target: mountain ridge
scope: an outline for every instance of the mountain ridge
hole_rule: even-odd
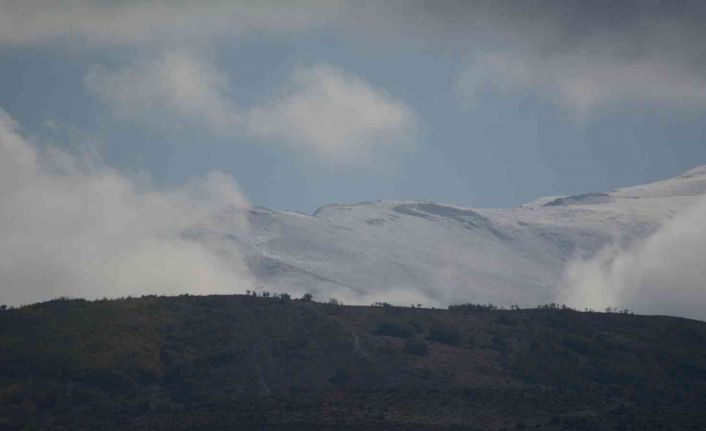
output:
[[[283,291],[298,295],[308,292],[324,299],[332,295],[348,303],[363,304],[381,301],[397,303],[420,303],[441,306],[456,302],[488,302],[528,306],[555,301],[567,265],[575,259],[590,257],[606,246],[626,246],[649,236],[663,223],[690,206],[706,192],[706,166],[690,169],[677,177],[645,185],[622,188],[610,192],[546,197],[512,208],[469,208],[424,201],[377,201],[322,206],[311,215],[266,209],[241,210],[237,215],[247,219],[247,229],[224,227],[217,221],[202,224],[195,231],[195,239],[219,254],[242,254],[252,273],[256,288]]]

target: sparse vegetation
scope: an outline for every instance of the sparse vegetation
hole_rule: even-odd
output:
[[[503,314],[499,314],[495,320],[495,323],[502,325],[515,325],[518,323],[507,314],[505,313],[501,313]]]
[[[499,352],[502,354],[506,353],[508,349],[507,343],[504,337],[496,334],[491,337],[490,348]]]
[[[458,345],[461,340],[461,336],[459,332],[456,328],[450,327],[439,323],[435,323],[429,330],[428,340],[449,345]]]
[[[0,312],[0,429],[106,429],[229,429],[235,422],[243,430],[326,429],[322,424],[348,423],[331,429],[439,430],[451,425],[445,418],[451,418],[462,429],[512,429],[522,423],[526,429],[613,430],[623,424],[633,429],[706,429],[702,412],[706,396],[706,324],[684,319],[636,316],[622,313],[581,313],[556,305],[530,309],[497,310],[494,306],[465,306],[444,310],[391,307],[350,307],[292,300],[280,294],[251,292],[241,296],[194,296],[129,298],[89,301],[66,298]]]
[[[419,356],[425,356],[428,352],[428,348],[427,344],[423,341],[414,338],[410,338],[405,341],[405,351],[408,353]]]
[[[334,385],[340,385],[345,383],[349,381],[349,377],[347,372],[345,368],[337,368],[335,372],[331,378],[329,380],[330,383]]]
[[[400,325],[394,323],[386,322],[378,323],[376,328],[373,332],[374,335],[382,336],[386,336],[400,338],[408,338],[412,336],[412,334],[410,330]]]

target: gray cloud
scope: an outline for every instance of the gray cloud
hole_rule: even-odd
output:
[[[179,2],[158,0],[146,2],[110,2],[91,0],[75,0],[68,2],[59,2],[48,0],[21,0],[0,2],[0,45],[55,44],[64,44],[70,41],[100,46],[117,44],[150,47],[197,45],[207,44],[215,38],[240,35],[255,31],[291,32],[312,29],[328,21],[338,11],[338,1],[302,0],[294,2],[280,0],[260,1],[236,0],[232,1],[210,0],[195,2]]]
[[[468,1],[452,0],[430,1],[388,1],[382,8],[371,5],[354,8],[367,19],[362,19],[377,36],[409,43],[426,43],[438,49],[445,49],[467,58],[467,66],[459,76],[459,86],[463,98],[472,102],[474,94],[483,89],[498,91],[532,91],[546,96],[582,117],[590,115],[598,108],[621,103],[650,103],[671,108],[703,108],[706,103],[706,30],[702,23],[706,20],[706,6],[703,2],[629,1],[593,1],[579,0],[557,1]]]
[[[97,297],[147,294],[208,293],[240,293],[251,287],[248,271],[235,251],[228,256],[228,263],[202,245],[183,239],[183,229],[203,220],[216,210],[226,207],[246,207],[247,202],[231,177],[215,172],[177,189],[157,191],[141,178],[132,178],[84,158],[79,158],[50,147],[42,151],[19,134],[17,125],[4,111],[0,111],[0,236],[0,303],[21,304],[62,296]],[[236,219],[230,221],[240,229],[247,229],[245,221]]]
[[[342,0],[332,1],[313,0],[287,1],[120,2],[75,1],[71,3],[29,0],[0,3],[0,45],[53,44],[80,42],[91,46],[122,45],[150,51],[188,47],[209,48],[217,41],[232,41],[245,34],[262,31],[273,35],[337,28],[357,37],[371,38],[375,45],[425,44],[467,59],[467,67],[460,73],[459,84],[464,99],[472,101],[477,91],[487,88],[506,91],[532,91],[544,95],[584,118],[602,107],[626,102],[634,104],[649,103],[674,108],[703,108],[706,104],[706,5],[699,1],[632,1],[544,0],[534,1],[392,0],[384,2]]]

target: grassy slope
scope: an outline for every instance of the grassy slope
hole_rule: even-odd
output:
[[[640,429],[706,429],[706,323],[674,318],[548,310],[490,311],[468,307],[449,311],[390,307],[352,307],[246,296],[170,297],[151,297],[95,302],[59,300],[0,312],[0,429],[21,429],[160,429],[303,429],[374,429],[421,429],[518,429],[618,429],[625,425]]]

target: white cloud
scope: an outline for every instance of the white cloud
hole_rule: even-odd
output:
[[[589,260],[578,260],[569,265],[564,276],[563,288],[559,292],[558,301],[580,308],[589,307],[599,310],[612,305],[642,313],[676,315],[706,320],[706,266],[703,261],[706,254],[706,198],[702,198],[696,205],[666,223],[652,235],[645,240],[626,249],[610,246]]]
[[[184,124],[201,128],[205,132],[225,135],[246,134],[268,143],[282,143],[330,162],[341,163],[369,160],[373,148],[384,146],[390,147],[409,141],[416,119],[411,109],[362,79],[339,68],[324,64],[297,68],[278,96],[246,111],[240,108],[231,96],[226,74],[204,59],[184,52],[168,53],[139,65],[113,71],[97,68],[91,69],[85,80],[87,87],[111,107],[117,116],[143,122],[162,129],[177,130]]]
[[[706,106],[706,80],[675,65],[655,59],[619,58],[593,52],[569,54],[565,53],[547,58],[532,56],[513,51],[502,51],[479,56],[459,76],[459,87],[466,102],[471,102],[477,92],[488,88],[503,92],[523,90],[535,92],[548,96],[581,119],[586,119],[599,109],[621,103],[649,103],[672,108]]]
[[[371,149],[379,145],[394,145],[409,139],[409,135],[415,124],[415,116],[407,106],[384,93],[381,89],[375,88],[360,78],[330,65],[320,64],[309,68],[299,67],[293,74],[289,86],[282,95],[262,106],[254,108],[247,115],[247,126],[250,133],[259,138],[287,143],[296,148],[310,151],[321,158],[336,162],[361,160],[369,157]]]
[[[236,254],[227,265],[201,245],[184,239],[181,234],[185,228],[202,220],[218,208],[247,206],[247,202],[231,178],[219,173],[212,173],[181,188],[162,192],[151,189],[149,185],[87,160],[81,160],[57,150],[40,151],[20,135],[16,125],[4,111],[0,111],[0,236],[0,302],[11,304],[27,303],[59,296],[101,297],[155,293],[239,293],[250,287],[250,277]]]
[[[164,129],[179,129],[184,122],[210,129],[222,133],[234,129],[238,120],[237,112],[229,99],[228,79],[224,73],[208,62],[185,52],[166,52],[161,56],[132,67],[111,71],[98,67],[93,67],[85,77],[86,87],[110,105],[118,116],[155,124]]]

